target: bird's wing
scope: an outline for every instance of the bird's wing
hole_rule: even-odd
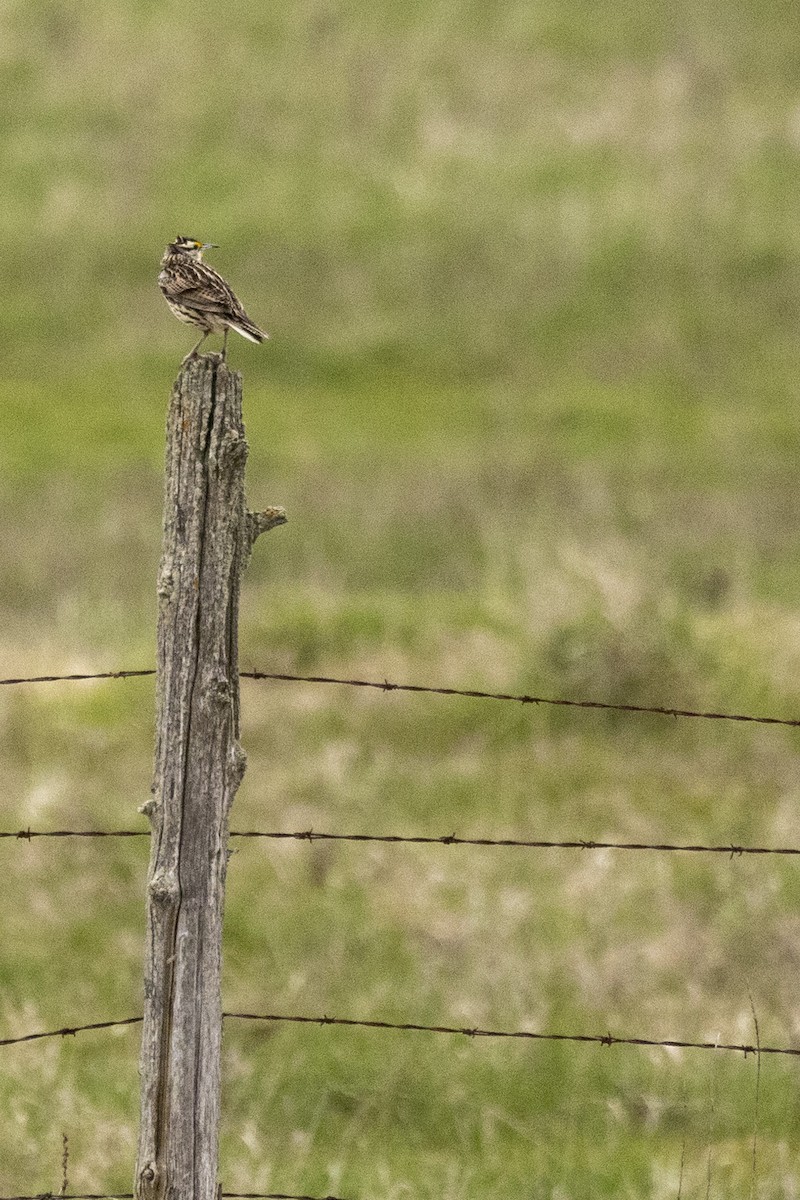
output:
[[[159,285],[165,297],[180,304],[208,312],[239,314],[242,309],[234,294],[222,277],[212,267],[202,263],[187,262],[181,264],[178,270],[160,272]]]

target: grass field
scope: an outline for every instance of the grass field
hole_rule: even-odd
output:
[[[89,0],[69,10],[47,3],[4,6],[0,92],[16,114],[0,133],[7,168],[1,217],[7,285],[0,378],[0,676],[152,664],[165,401],[190,333],[168,317],[152,281],[164,241],[182,231],[223,243],[215,259],[275,340],[231,351],[244,376],[251,504],[285,503],[291,523],[259,542],[244,585],[242,666],[790,716],[800,713],[800,504],[798,500],[797,65],[785,4],[574,8],[513,0],[498,11],[456,0],[420,5],[240,4],[224,17],[204,3],[102,7]],[[798,887],[794,860],[446,847],[237,843],[229,874],[224,991],[225,1008],[494,1027],[752,1042],[775,1045],[800,1045]],[[800,1192],[797,1066],[775,1056],[757,1061],[718,1053],[529,1044],[231,1022],[224,1033],[223,1188],[329,1194],[360,1200],[723,1196],[794,1197]],[[233,813],[233,828],[798,845],[796,731],[254,682],[242,690],[249,769]],[[147,840],[124,842],[1,842],[0,1036],[138,1013]],[[3,829],[142,826],[152,761],[152,681],[0,688]],[[62,1132],[70,1138],[70,1191],[128,1191],[136,1139],[138,1032],[136,1028],[0,1049],[0,1193],[29,1194],[59,1187]]]

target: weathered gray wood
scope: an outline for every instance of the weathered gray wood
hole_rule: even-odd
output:
[[[141,1056],[141,1118],[135,1185],[137,1200],[216,1200],[221,1046],[221,943],[229,811],[246,766],[239,742],[239,690],[237,636],[240,579],[257,534],[286,520],[281,508],[249,514],[244,501],[244,475],[247,451],[242,418],[241,377],[210,354],[187,361],[173,387],[168,417],[163,548],[158,584],[159,603],[156,738],[153,799],[144,806],[153,830],[148,882],[144,988],[145,1000]]]

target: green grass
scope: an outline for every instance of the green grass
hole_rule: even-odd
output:
[[[528,415],[476,388],[457,408],[448,393],[408,393],[413,420],[403,427],[393,406],[381,440],[377,410],[404,390],[355,382],[322,389],[247,388],[252,497],[288,503],[292,522],[259,545],[246,581],[241,642],[244,665],[792,715],[796,708],[791,514],[769,490],[789,471],[793,443],[775,437],[769,413],[727,422],[720,405],[685,425],[665,409],[655,437],[636,433],[648,395],[576,411],[573,396],[551,397],[536,440],[516,434]],[[226,1007],[486,1026],[752,1041],[751,994],[765,1044],[793,1041],[794,866],[779,861],[377,846],[281,845],[237,844],[229,876],[225,989]],[[231,1022],[225,1032],[224,1186],[357,1195],[675,1195],[682,1153],[686,1187],[703,1188],[709,1167],[715,1188],[748,1189],[754,1125],[755,1062],[684,1053],[520,1046],[351,1030],[272,1029]],[[560,838],[792,843],[795,739],[791,731],[671,721],[292,685],[245,683],[243,705],[250,767],[234,813],[234,826]],[[139,380],[140,406],[123,406],[138,434],[90,445],[102,467],[102,509],[76,476],[75,446],[98,419],[91,387],[74,388],[73,437],[52,444],[46,473],[13,452],[21,490],[7,495],[16,528],[6,558],[19,580],[6,586],[8,670],[142,665],[152,661],[152,588],[159,540],[161,395]],[[5,843],[4,1019],[10,1033],[138,1012],[145,843]],[[152,682],[9,690],[1,697],[8,827],[131,826],[149,790]],[[74,1187],[126,1189],[130,1174],[136,1110],[136,1032],[121,1030],[54,1047],[24,1046],[6,1051],[5,1097],[20,1131],[7,1152],[4,1187],[23,1177],[34,1191],[56,1184],[61,1130],[71,1137]],[[797,1089],[791,1064],[765,1059],[758,1125],[758,1185],[775,1196],[785,1187]],[[613,425],[587,445],[579,416]],[[346,419],[369,428],[368,441],[342,435]],[[726,423],[726,461],[712,431]],[[768,472],[752,448],[771,446]]]
[[[251,504],[285,503],[291,523],[259,542],[246,578],[241,633],[242,666],[792,716],[800,710],[798,436],[797,56],[783,3],[567,7],[550,3],[286,4],[101,6],[89,0],[65,10],[48,2],[7,5],[0,16],[3,185],[0,407],[0,676],[152,664],[165,402],[188,332],[170,319],[152,282],[163,243],[180,231],[223,243],[215,258],[274,341],[231,350],[244,372]],[[764,1045],[796,1042],[797,872],[791,860],[563,851],[237,842],[229,873],[224,986],[226,1007],[453,1024],[752,1042],[754,1008]],[[376,1200],[670,1198],[682,1195],[785,1197],[797,1191],[797,1074],[791,1060],[763,1058],[757,1111],[755,1060],[720,1054],[463,1040],[431,1035],[229,1022],[225,1032],[221,1178],[226,1190],[273,1190]],[[794,731],[285,684],[245,683],[242,733],[251,764],[234,811],[234,827],[490,836],[795,844],[798,740]],[[140,1010],[145,842],[1,842],[0,1035],[131,1015]],[[153,681],[0,689],[3,828],[132,827],[150,788]],[[61,1132],[69,1135],[71,1192],[129,1189],[138,1106],[137,1027],[0,1049],[0,1192],[31,1194],[60,1186]]]

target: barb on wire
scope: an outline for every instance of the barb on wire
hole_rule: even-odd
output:
[[[392,692],[438,695],[513,702],[525,705],[566,707],[576,709],[610,711],[663,716],[752,723],[796,728],[800,726],[800,718],[788,718],[613,702],[585,699],[574,699],[413,684],[339,677],[256,671],[240,672],[241,678],[254,680],[338,685]],[[135,678],[156,675],[153,669],[21,677],[0,679],[0,686],[7,685]]]
[[[348,1027],[390,1031],[419,1032],[460,1035],[472,1038],[489,1038],[594,1044],[610,1047],[615,1045],[727,1051],[743,1053],[746,1057],[750,1054],[767,1054],[800,1057],[800,1048],[767,1046],[759,1044],[708,1042],[671,1039],[653,1039],[627,1035],[554,1033],[523,1030],[506,1030],[361,1019],[340,1017],[225,1011],[222,1015],[226,1019],[260,1022]],[[72,1036],[78,1033],[141,1023],[144,1018],[137,1016],[120,1020],[99,1022],[24,1035],[12,1038],[0,1039],[0,1046],[16,1044],[49,1038]]]
[[[588,839],[561,840],[467,837],[451,834],[441,836],[322,832],[311,829],[299,831],[232,830],[230,838],[314,841],[337,841],[361,843],[408,844],[502,848],[606,850],[724,854],[732,858],[748,855],[800,856],[800,847],[747,846],[733,843],[716,845],[654,842],[622,842]],[[131,838],[150,837],[150,830],[35,830],[28,828],[16,831],[0,831],[0,839],[29,840],[47,838]]]

